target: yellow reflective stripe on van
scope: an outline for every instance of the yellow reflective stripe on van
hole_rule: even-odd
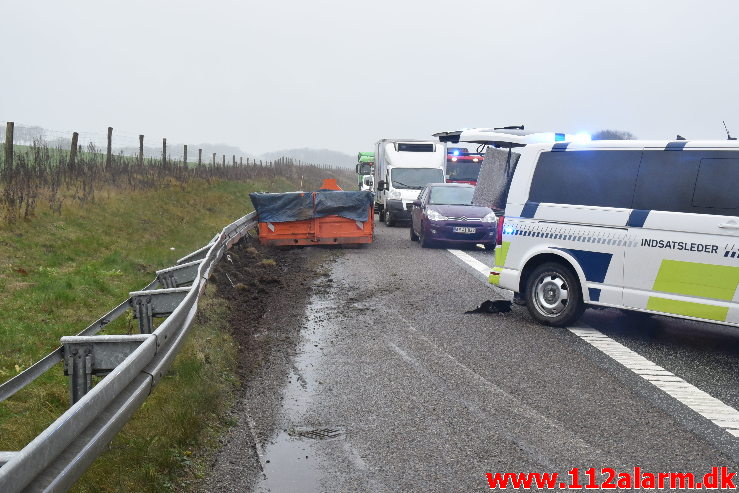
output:
[[[493,275],[491,274],[488,279],[490,284],[498,285],[500,282],[500,275]]]
[[[664,292],[697,297],[731,301],[739,284],[739,267],[717,265],[670,260],[663,260],[653,286],[653,290]]]
[[[728,313],[728,307],[724,307],[691,302],[681,301],[656,297],[649,297],[647,304],[646,309],[666,313],[687,316],[704,319],[718,321],[725,321]]]
[[[510,246],[511,242],[502,242],[501,245],[498,245],[495,250],[495,266],[500,267],[504,267],[506,259]]]

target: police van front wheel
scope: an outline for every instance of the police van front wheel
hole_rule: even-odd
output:
[[[528,276],[526,290],[526,305],[532,317],[541,323],[553,326],[564,326],[575,322],[582,314],[585,307],[578,279],[568,266],[556,262],[549,262],[538,267]]]

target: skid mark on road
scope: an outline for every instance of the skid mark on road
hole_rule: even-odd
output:
[[[579,437],[560,423],[544,415],[518,398],[498,386],[451,355],[415,328],[412,323],[397,310],[392,308],[392,312],[404,323],[397,325],[413,336],[404,341],[406,346],[416,345],[415,351],[410,348],[402,349],[399,345],[400,341],[393,342],[386,337],[387,344],[404,361],[421,373],[434,380],[459,402],[481,418],[487,420],[505,417],[504,423],[497,422],[496,433],[515,444],[524,452],[540,464],[553,470],[572,463],[572,455],[601,463],[608,463],[608,458],[604,453]],[[465,375],[468,388],[477,388],[477,391],[462,395],[456,387],[448,385],[454,374]],[[471,396],[485,396],[476,398]]]
[[[572,327],[569,331],[663,391],[702,416],[708,419],[735,437],[739,437],[739,411],[731,407],[663,368],[593,328],[587,327]]]
[[[644,357],[593,328],[583,327],[569,327],[569,331],[628,369],[635,373],[661,390],[735,437],[739,437],[739,411],[726,404]],[[449,249],[449,252],[478,272],[488,271],[487,267],[481,262],[462,251]],[[484,281],[487,283],[487,273]]]

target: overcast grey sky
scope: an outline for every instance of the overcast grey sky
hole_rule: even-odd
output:
[[[631,131],[641,138],[674,138],[677,132],[689,138],[723,138],[722,119],[739,135],[739,27],[739,3],[735,0],[505,1],[368,0],[274,1],[177,0],[71,1],[46,0],[20,1],[3,0],[0,19],[0,119],[58,129],[104,132],[107,126],[177,142],[225,142],[255,153],[291,147],[329,148],[352,153],[370,149],[375,139],[387,137],[427,137],[435,131],[523,123],[529,128],[573,132],[613,128]]]

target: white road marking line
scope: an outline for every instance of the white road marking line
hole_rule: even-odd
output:
[[[723,429],[735,437],[739,437],[739,411],[726,404],[621,344],[595,329],[588,327],[568,328],[573,333],[619,363],[651,383],[658,388]],[[480,273],[487,279],[489,275],[490,268],[464,251],[449,249],[448,251]]]
[[[731,407],[640,355],[595,329],[587,327],[568,328],[574,334],[674,398],[734,436],[739,438],[739,411]]]
[[[490,274],[490,267],[465,252],[458,250],[452,249],[448,249],[448,251],[477,271],[481,273],[487,280]]]

